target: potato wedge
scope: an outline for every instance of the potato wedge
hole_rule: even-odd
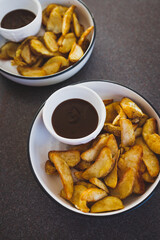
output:
[[[17,70],[22,76],[31,77],[42,77],[46,75],[46,72],[42,69],[38,67],[32,68],[34,67],[19,66],[18,65]]]
[[[72,46],[71,50],[68,57],[71,62],[76,62],[80,60],[80,59],[84,54],[83,50],[82,49],[79,45],[74,42]]]
[[[119,210],[124,208],[122,201],[119,198],[111,196],[108,196],[98,201],[92,205],[91,209],[91,213],[105,212]]]
[[[116,107],[115,105],[115,110],[116,110],[118,114],[115,118],[112,123],[114,125],[120,125],[120,119],[126,119],[127,117],[123,110],[120,106],[121,105],[117,105]]]
[[[106,196],[107,196],[106,190],[105,192],[104,190],[94,187],[96,188],[89,188],[84,191],[83,192],[81,195],[81,199],[86,201],[89,202],[94,202],[99,200],[105,197]]]
[[[75,33],[68,33],[68,35],[67,33],[62,41],[62,43],[60,47],[59,48],[59,52],[64,53],[68,53],[71,49],[74,42],[76,42],[76,38],[74,34]]]
[[[124,173],[121,178],[116,187],[116,188],[110,190],[110,194],[113,196],[117,197],[121,199],[125,199],[127,197],[132,193],[135,180],[135,176],[134,171],[130,168],[128,168]]]
[[[136,144],[139,144],[143,149],[143,161],[151,177],[156,177],[158,174],[160,170],[159,162],[157,157],[148,147],[144,141],[142,137],[140,137],[136,139]]]
[[[114,165],[115,161],[112,157],[111,150],[109,148],[105,147],[100,151],[100,153],[96,159],[96,161],[87,169],[82,173],[82,177],[87,180],[94,177],[98,178],[105,177],[112,169]]]
[[[51,62],[53,63],[43,65],[42,69],[45,71],[45,75],[51,75],[56,73],[60,70],[61,64],[60,62]]]
[[[38,57],[33,54],[30,48],[29,44],[25,44],[21,52],[21,56],[25,62],[29,65],[31,65],[35,63],[37,61]]]
[[[52,32],[45,32],[43,37],[44,41],[44,42],[46,46],[49,50],[49,51],[53,52],[57,52],[58,50],[58,45],[56,41],[56,35]]]
[[[149,117],[145,114],[143,114],[143,115],[140,119],[138,125],[140,127],[142,127],[148,118]]]
[[[82,34],[80,37],[79,42],[78,40],[78,45],[81,46],[83,45],[83,43],[87,37],[94,28],[94,26],[90,26],[92,27],[87,28]]]
[[[70,150],[76,150],[80,152],[81,153],[87,150],[91,147],[92,141],[89,142],[84,144],[76,145],[71,147]]]
[[[108,136],[103,136],[105,137],[100,138],[93,147],[89,149],[81,154],[81,158],[86,161],[90,162],[95,160],[99,154],[102,148],[105,147],[108,139]]]
[[[17,49],[19,45],[19,43],[9,42],[5,43],[0,49],[0,59],[5,60],[13,59],[15,57]]]
[[[62,33],[64,36],[69,32],[70,28],[71,24],[70,26],[72,18],[75,7],[73,4],[72,6],[68,8],[63,17],[62,28]]]
[[[86,169],[91,166],[92,162],[89,162],[82,160],[76,165],[75,169],[76,168],[78,170],[82,171]]]
[[[142,177],[142,174],[138,172],[137,172],[135,176],[135,180],[133,188],[133,193],[137,194],[141,194],[140,195],[144,193],[145,191],[145,185],[144,181]]]
[[[119,102],[114,102],[106,106],[106,118],[105,122],[108,123],[112,123],[117,115],[116,106],[119,105]]]
[[[117,162],[116,160],[114,168],[112,170],[104,179],[105,184],[109,187],[111,188],[115,188],[117,184],[118,180],[117,167]]]
[[[149,171],[145,171],[142,175],[142,177],[145,182],[152,183],[155,181],[155,178],[151,177],[149,173],[147,172]]]
[[[142,135],[145,141],[148,146],[154,153],[159,154],[160,154],[160,135],[157,134],[157,124],[156,119],[152,118],[151,118],[147,120],[143,127],[142,131]]]
[[[77,14],[75,13],[73,13],[73,21],[74,31],[77,38],[79,38],[82,34],[82,28],[78,20]]]
[[[55,56],[51,58],[43,65],[45,65],[50,64],[54,62],[56,62],[57,64],[57,62],[61,64],[61,68],[66,67],[70,66],[69,65],[69,60],[62,56]]]
[[[89,212],[89,208],[87,207],[87,203],[86,201],[81,199],[81,194],[88,188],[83,185],[74,185],[74,188],[72,197],[69,201],[78,209],[83,212]],[[68,200],[66,196],[66,194],[63,188],[60,193],[60,196],[66,200]]]
[[[83,176],[82,178],[83,171],[78,171],[74,172],[75,177],[79,180],[84,180]]]
[[[39,55],[43,55],[45,57],[51,57],[55,55],[47,49],[42,42],[36,39],[32,39],[30,42],[30,46],[32,51],[36,54]]]
[[[106,148],[107,147],[111,150],[112,158],[115,159],[117,158],[118,151],[118,147],[117,142],[113,134],[112,134],[110,135],[109,136],[106,144]]]
[[[133,146],[133,145],[135,141],[135,136],[133,126],[130,120],[128,119],[120,119],[121,136],[121,146],[124,147]]]
[[[116,126],[111,123],[106,123],[105,122],[104,127],[103,129],[107,132],[112,134],[118,137],[122,136],[121,135],[121,130],[120,126]]]
[[[80,152],[75,150],[69,150],[65,151],[50,151],[48,154],[48,156],[51,162],[53,157],[54,159],[54,154],[58,155],[61,158],[67,163],[69,167],[75,167],[80,161]]]
[[[125,97],[121,100],[120,104],[123,110],[128,117],[129,118],[131,119],[139,117],[138,118],[144,117],[142,116],[144,115],[142,111],[131,99]]]
[[[113,103],[113,99],[104,99],[103,102],[105,106],[109,105],[109,104]]]
[[[137,173],[139,170],[141,162],[142,162],[143,150],[142,146],[138,145],[135,145],[127,151],[122,155],[121,155],[119,160],[118,163],[118,167],[121,171],[125,171],[129,168],[133,169],[134,173]]]
[[[94,188],[95,186],[95,185],[89,182],[85,181],[78,181],[74,183],[77,185],[82,185],[86,187],[87,188]]]
[[[94,178],[89,179],[90,182],[99,188],[103,190],[108,193],[109,193],[109,191],[107,187],[103,182],[103,181],[97,178],[93,177]]]
[[[139,128],[136,128],[135,132],[134,130],[135,138],[136,138],[141,136],[142,134],[142,127],[137,127]]]
[[[68,165],[65,161],[65,160],[61,158],[58,154],[54,153],[53,155],[52,153],[52,156],[51,160],[55,166],[61,178],[61,180],[63,184],[64,190],[66,194],[66,197],[69,201],[72,197],[73,193],[73,180],[72,176],[71,171]]]
[[[60,13],[59,14],[59,10],[58,7],[55,7],[51,12],[49,18],[47,22],[46,29],[47,27],[47,31],[51,31],[56,34],[58,34],[62,32],[62,17]]]
[[[52,175],[56,173],[56,169],[52,162],[49,160],[47,160],[45,164],[45,171],[48,175]]]

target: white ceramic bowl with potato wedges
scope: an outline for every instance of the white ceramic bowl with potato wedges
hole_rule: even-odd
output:
[[[53,176],[47,175],[45,171],[45,163],[48,157],[48,152],[52,150],[63,150],[70,149],[68,145],[60,142],[49,133],[44,124],[42,116],[44,104],[43,104],[38,111],[33,121],[30,131],[28,144],[29,162],[34,175],[36,179],[39,183],[42,188],[49,196],[60,204],[64,207],[74,212],[85,215],[94,216],[109,216],[118,214],[123,213],[130,210],[133,210],[140,206],[148,200],[153,194],[160,180],[160,172],[154,182],[148,185],[144,194],[140,195],[132,195],[123,200],[124,208],[119,210],[107,212],[97,213],[85,213],[75,208],[74,206],[64,199],[60,197],[60,192],[63,187],[59,174]],[[158,127],[158,131],[160,134],[160,115],[148,101],[142,96],[135,91],[127,87],[120,84],[109,81],[101,80],[96,81],[82,82],[79,86],[84,86],[89,88],[95,91],[103,100],[112,98],[116,101],[121,100],[124,96],[131,99],[141,108],[143,112],[156,119]]]
[[[40,4],[41,4],[42,10],[52,3],[56,3],[60,5],[68,6],[74,5],[76,6],[75,11],[77,14],[80,24],[82,24],[83,25],[85,30],[90,26],[94,26],[94,30],[92,30],[88,37],[87,37],[90,42],[88,47],[84,54],[80,59],[80,60],[75,63],[71,65],[67,68],[54,74],[40,77],[26,77],[19,74],[17,70],[17,66],[12,66],[10,60],[0,60],[0,73],[7,78],[17,83],[30,86],[44,86],[56,84],[66,80],[73,76],[80,71],[85,64],[86,64],[90,57],[94,47],[96,35],[96,26],[94,18],[88,7],[80,0],[54,0],[56,1],[48,0],[39,0]],[[0,37],[0,47],[4,45],[4,44],[7,40],[1,36]],[[44,33],[43,26],[38,34],[39,35],[43,35]]]

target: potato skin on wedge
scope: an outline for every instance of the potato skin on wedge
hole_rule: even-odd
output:
[[[122,201],[119,198],[111,196],[108,196],[98,201],[92,205],[91,209],[91,213],[95,213],[102,212],[112,211],[122,209],[124,208]]]
[[[93,188],[89,188],[84,191],[81,195],[81,199],[86,201],[89,202],[94,202],[99,200],[105,197],[106,195],[107,197],[107,195],[106,191],[103,190],[95,187]]]

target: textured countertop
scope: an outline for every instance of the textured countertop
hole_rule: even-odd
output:
[[[160,114],[160,1],[158,0],[90,0],[84,0],[93,14],[96,22],[97,29],[96,44],[90,59],[86,65],[80,72],[70,79],[60,84],[44,87],[29,87],[20,85],[13,82],[0,75],[0,239],[5,240],[18,240],[22,239],[31,240],[41,239],[68,240],[90,239],[99,240],[108,239],[112,240],[119,239],[142,240],[159,239],[160,235],[160,186],[157,187],[153,195],[146,203],[132,211],[122,214],[110,217],[90,217],[81,215],[68,210],[47,196],[36,181],[30,168],[27,151],[28,137],[31,125],[34,117],[38,109],[41,105],[50,95],[55,90],[65,85],[84,80],[102,79],[111,80],[127,86],[138,92],[148,99]]]

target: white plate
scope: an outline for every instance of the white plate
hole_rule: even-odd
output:
[[[92,25],[94,26],[94,30],[90,37],[90,44],[88,48],[81,59],[79,61],[68,68],[64,70],[53,75],[46,76],[42,77],[36,77],[34,78],[21,76],[18,72],[16,68],[16,66],[12,66],[10,61],[2,60],[0,60],[0,73],[9,79],[20,84],[31,86],[44,86],[51,85],[62,82],[62,81],[66,80],[74,75],[86,64],[90,57],[94,47],[96,34],[96,27],[94,19],[91,13],[86,5],[82,2],[78,0],[55,0],[54,3],[56,3],[69,6],[73,5],[77,6],[76,9],[79,19],[80,23],[84,26],[85,29]],[[53,3],[53,0],[39,0],[42,6],[43,10],[48,4]],[[0,36],[0,48],[6,41],[6,40]],[[42,27],[38,35],[43,35],[44,29],[43,31]]]
[[[60,191],[63,187],[59,176],[50,176],[46,174],[44,168],[45,162],[48,158],[48,152],[51,150],[64,150],[68,148],[68,146],[59,142],[52,136],[49,133],[46,129],[42,120],[42,112],[43,106],[42,106],[34,120],[31,129],[29,139],[29,156],[32,168],[34,173],[40,184],[47,193],[54,199],[62,205],[67,208],[75,212],[87,215],[96,216],[107,216],[116,214],[124,212],[137,206],[143,203],[151,194],[157,185],[160,179],[160,173],[154,183],[149,186],[147,190],[143,195],[139,196],[131,196],[127,198],[124,202],[125,208],[121,210],[111,212],[101,213],[84,213],[80,211],[75,208],[70,204],[59,196]],[[92,89],[98,93],[102,99],[107,99],[112,98],[115,100],[119,100],[125,96],[130,98],[138,104],[148,115],[153,117],[157,119],[158,126],[160,130],[160,119],[157,113],[146,100],[135,92],[130,89],[119,84],[114,83],[107,81],[96,81],[92,82],[86,82],[81,84]]]

